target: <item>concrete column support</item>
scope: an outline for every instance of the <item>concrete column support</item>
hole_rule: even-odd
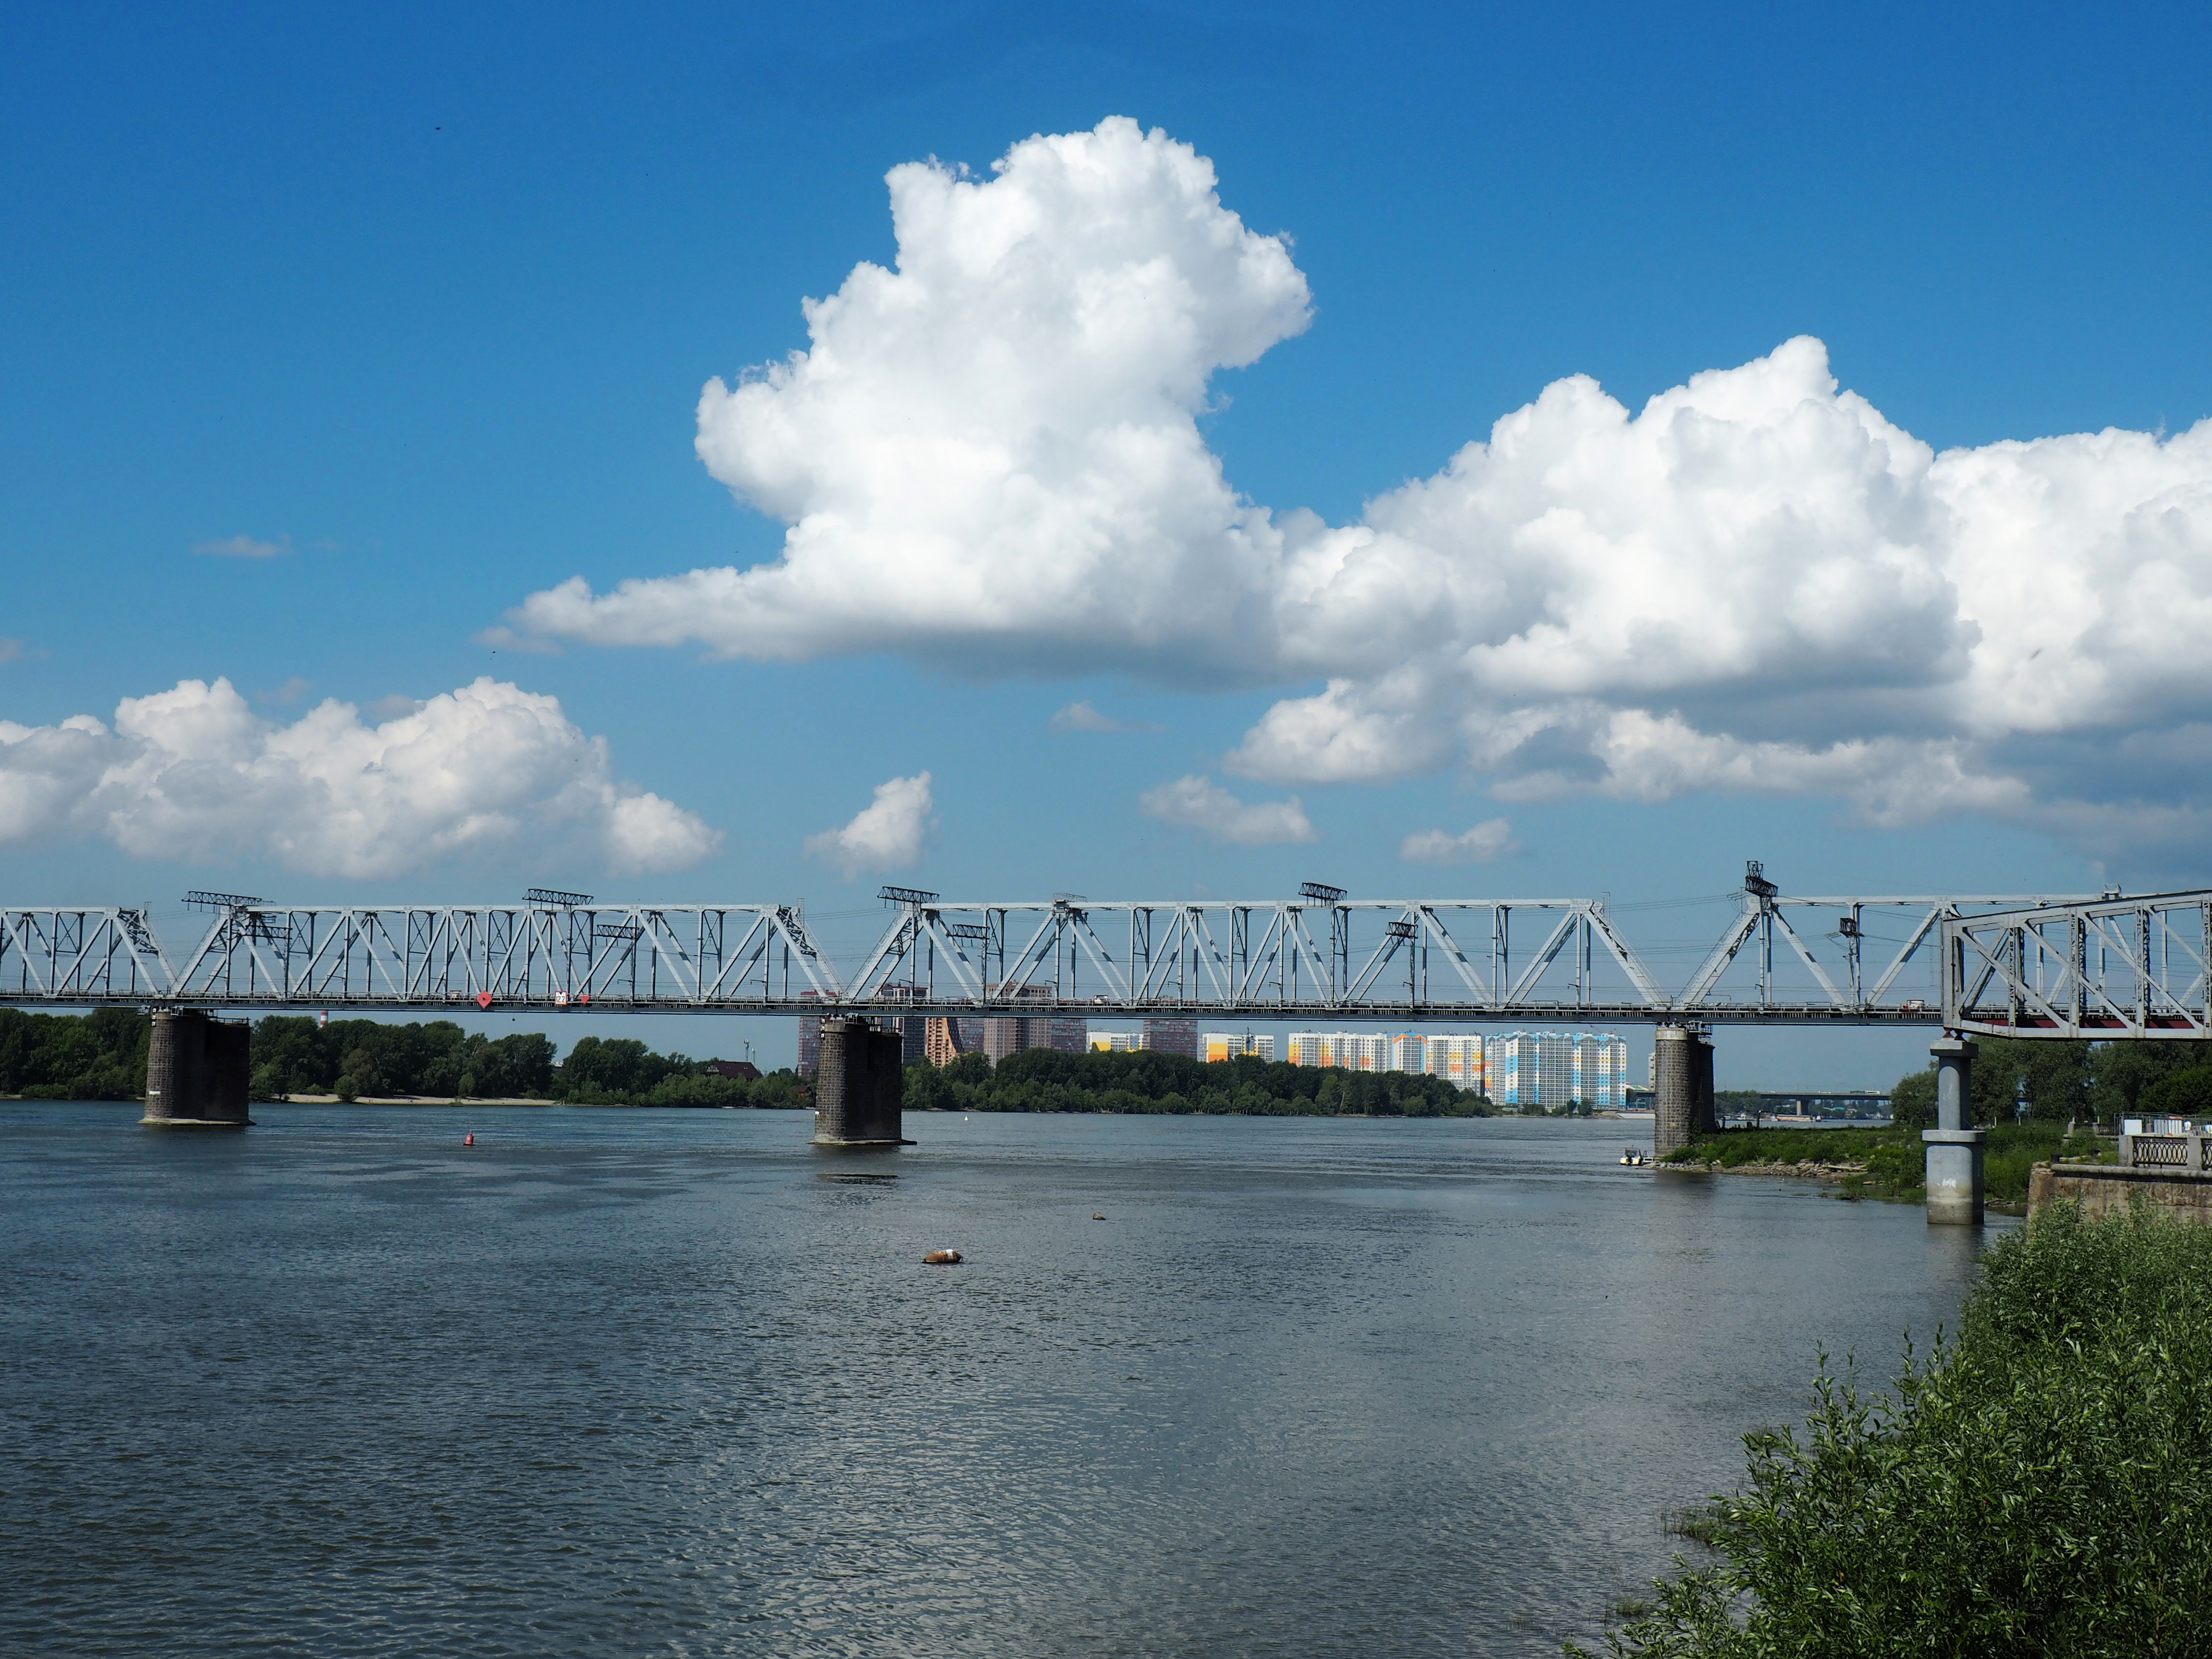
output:
[[[251,1026],[243,1023],[215,1020],[198,1009],[162,1009],[153,1014],[150,1034],[144,1124],[158,1127],[248,1127]]]
[[[864,1018],[824,1021],[816,1081],[815,1146],[834,1148],[872,1151],[911,1144],[902,1139],[903,1038],[900,1031],[878,1031]]]
[[[1972,1127],[1972,1063],[1977,1051],[1973,1042],[1948,1036],[1930,1046],[1937,1073],[1937,1127],[1923,1131],[1927,1194],[1926,1218],[1929,1224],[1980,1224],[1984,1218],[1984,1133]]]

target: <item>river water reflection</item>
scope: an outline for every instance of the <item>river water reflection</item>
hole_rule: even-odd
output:
[[[246,1134],[170,1135],[137,1129],[136,1107],[0,1105],[0,1231],[13,1281],[0,1316],[0,1649],[25,1653],[1130,1655],[1539,1655],[1600,1630],[1607,1602],[1667,1564],[1662,1510],[1737,1480],[1743,1429],[1800,1417],[1818,1346],[1891,1376],[1906,1327],[1922,1341],[1956,1315],[1979,1240],[1902,1206],[1834,1201],[1808,1182],[1659,1176],[1615,1162],[1649,1127],[1609,1122],[909,1116],[915,1149],[874,1158],[811,1153],[805,1118],[787,1113],[264,1107]],[[967,1253],[957,1269],[919,1265],[940,1244]]]

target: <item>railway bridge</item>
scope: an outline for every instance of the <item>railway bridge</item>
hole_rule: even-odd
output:
[[[236,893],[188,893],[189,927],[163,939],[151,906],[0,906],[0,1006],[151,1008],[149,1120],[244,1121],[244,1048],[223,1012],[265,1012],[792,1014],[825,1019],[820,1139],[843,1145],[898,1141],[896,1068],[867,1044],[868,1020],[892,1014],[1182,1018],[1215,1021],[1347,1018],[1392,1023],[1650,1023],[1657,1027],[1656,1149],[1662,1154],[1711,1121],[1715,1033],[1734,1024],[1921,1025],[1936,1030],[1939,1125],[1927,1133],[1931,1220],[1980,1218],[1982,1146],[1966,1110],[1973,1036],[2155,1041],[2203,1038],[2212,1029],[2212,890],[2143,895],[1789,895],[1755,861],[1731,894],[1629,906],[1594,898],[1361,898],[1318,882],[1283,898],[1101,901],[1063,892],[1048,899],[952,901],[919,888],[883,887],[881,926],[852,948],[835,947],[796,903],[620,903],[545,888],[487,904],[286,904]],[[1726,903],[1717,935],[1652,939],[1687,909]],[[1678,984],[1656,966],[1672,954],[1696,963]]]

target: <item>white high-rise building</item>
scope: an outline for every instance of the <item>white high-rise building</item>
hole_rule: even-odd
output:
[[[1484,1038],[1477,1034],[1433,1034],[1424,1038],[1426,1052],[1425,1068],[1429,1074],[1443,1077],[1461,1089],[1483,1092],[1486,1085]]]
[[[1408,1033],[1392,1039],[1390,1070],[1424,1075],[1429,1069],[1425,1039],[1420,1035]]]
[[[1088,1046],[1092,1051],[1110,1052],[1129,1052],[1141,1050],[1145,1048],[1144,1033],[1140,1030],[1093,1030],[1088,1032]]]
[[[1200,1040],[1201,1057],[1209,1063],[1249,1056],[1271,1062],[1275,1059],[1275,1039],[1272,1034],[1209,1032],[1203,1034]]]
[[[1292,1033],[1289,1040],[1289,1061],[1291,1065],[1331,1066],[1376,1073],[1391,1069],[1390,1037],[1382,1034],[1340,1031],[1326,1033]]]
[[[1490,1093],[1498,1104],[1555,1111],[1576,1103],[1588,1109],[1617,1109],[1625,1103],[1627,1079],[1627,1048],[1625,1040],[1613,1034],[1516,1031],[1492,1040],[1486,1060]]]

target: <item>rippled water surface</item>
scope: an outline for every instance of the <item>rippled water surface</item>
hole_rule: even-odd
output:
[[[1737,1480],[1743,1429],[1799,1416],[1819,1346],[1889,1376],[1907,1326],[1923,1339],[1956,1315],[1978,1241],[1902,1206],[1837,1202],[1795,1181],[1656,1176],[1613,1161],[1648,1126],[1544,1122],[908,1116],[916,1147],[890,1157],[817,1155],[796,1113],[264,1107],[246,1133],[146,1132],[134,1107],[0,1105],[0,1228],[9,1276],[0,1339],[0,1650],[35,1654],[662,1654],[1487,1656],[1553,1654],[1668,1559],[1662,1510]],[[967,1253],[957,1269],[920,1265],[938,1245]]]

